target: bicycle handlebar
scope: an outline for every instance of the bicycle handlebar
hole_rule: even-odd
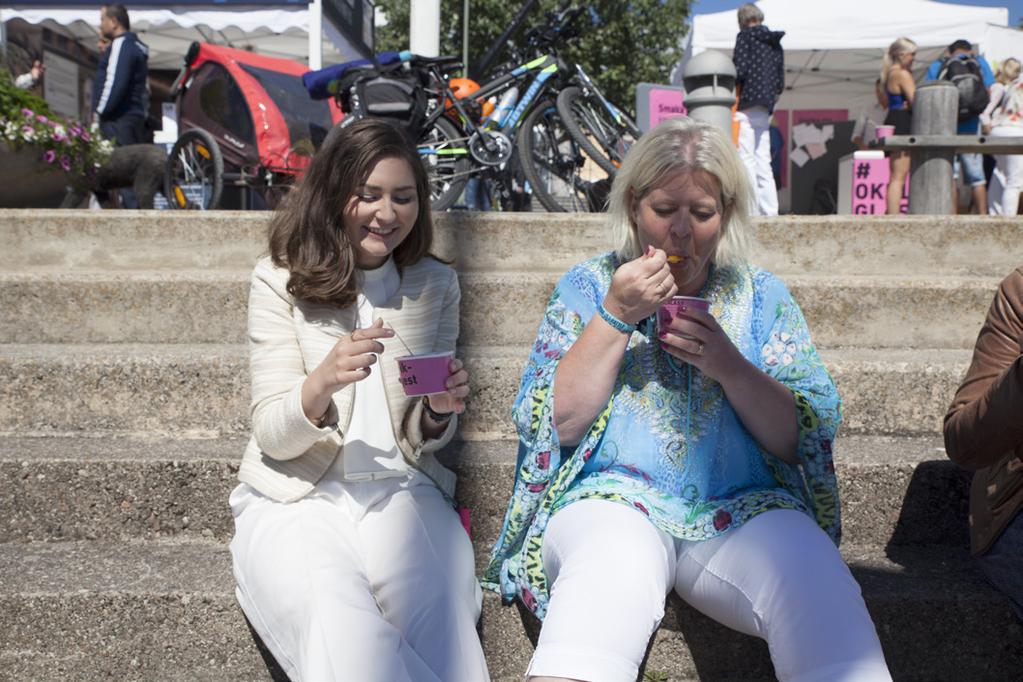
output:
[[[578,36],[579,32],[575,25],[579,18],[585,10],[584,6],[570,7],[564,7],[570,3],[567,3],[557,10],[547,13],[547,21],[545,25],[531,28],[525,35],[525,41],[528,46],[549,49],[556,47],[559,43],[563,43]]]

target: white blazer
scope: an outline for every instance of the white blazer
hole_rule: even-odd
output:
[[[249,298],[248,329],[250,350],[252,435],[242,459],[238,478],[274,500],[290,503],[308,494],[343,450],[344,435],[352,416],[354,388],[351,384],[334,394],[323,429],[308,421],[301,407],[301,387],[308,374],[320,364],[339,339],[357,326],[357,312],[354,305],[344,309],[295,299],[287,292],[288,270],[275,267],[268,256],[259,262],[253,271]],[[404,270],[398,292],[376,311],[386,324],[394,328],[414,354],[454,351],[458,334],[460,290],[455,270],[429,257]],[[457,427],[456,414],[438,439],[424,439],[421,429],[422,399],[406,397],[399,382],[395,358],[408,354],[397,337],[382,340],[385,350],[376,366],[382,371],[390,421],[399,450],[408,463],[430,477],[447,497],[453,498],[456,475],[439,463],[433,453],[450,441]]]

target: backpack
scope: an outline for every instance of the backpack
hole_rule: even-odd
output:
[[[958,91],[958,121],[962,122],[974,118],[984,111],[989,102],[989,94],[984,85],[980,66],[976,59],[972,58],[948,58],[943,64],[938,76],[939,80],[946,80],[954,84]]]

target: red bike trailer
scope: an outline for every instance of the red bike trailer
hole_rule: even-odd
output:
[[[264,56],[243,50],[205,43],[192,43],[185,60],[185,64],[172,89],[177,102],[180,135],[169,156],[165,181],[165,194],[171,207],[185,209],[214,209],[219,204],[224,185],[250,187],[260,193],[268,206],[272,207],[308,166],[313,155],[331,129],[342,119],[343,113],[334,101],[315,101],[310,98],[300,77],[309,70],[306,65],[291,60]]]

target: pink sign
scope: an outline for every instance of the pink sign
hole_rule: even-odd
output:
[[[851,212],[855,214],[882,215],[886,213],[886,198],[888,185],[890,178],[890,167],[888,158],[860,159],[853,159]],[[900,213],[908,213],[908,202],[909,180],[907,175],[900,204]]]
[[[662,121],[673,117],[684,116],[687,112],[683,102],[683,93],[677,89],[663,89],[653,88],[648,92],[649,110],[649,123],[651,129]]]

